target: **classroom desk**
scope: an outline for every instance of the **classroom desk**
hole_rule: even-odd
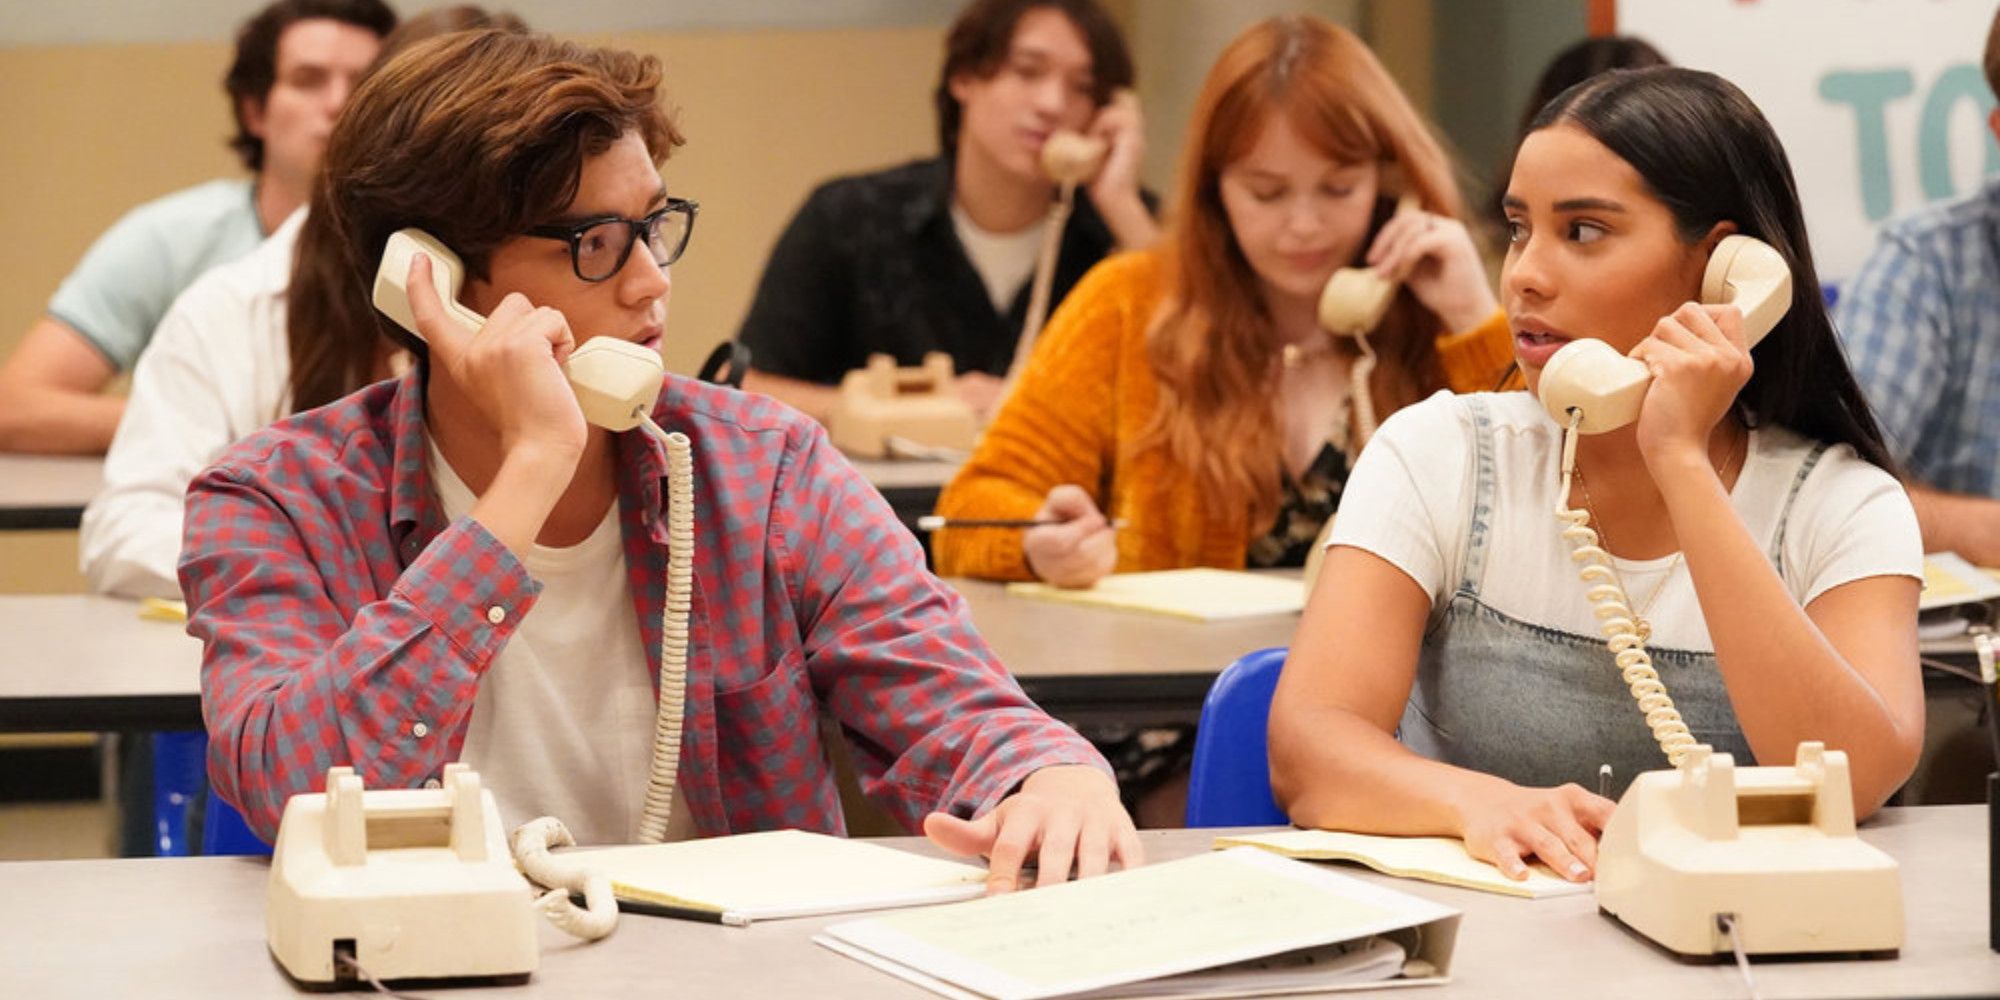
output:
[[[1209,623],[1008,596],[1002,583],[954,578],[945,581],[964,596],[977,628],[1029,695],[1052,714],[1071,722],[1093,717],[1134,724],[1194,721],[1211,683],[1223,668],[1243,654],[1259,648],[1290,645],[1299,616],[1279,615]]]
[[[265,858],[191,858],[0,863],[0,881],[18,903],[0,910],[0,992],[21,997],[179,996],[292,997],[301,995],[267,954],[263,916],[268,867]],[[426,997],[626,996],[876,998],[928,998],[934,995],[809,942],[818,928],[852,916],[775,921],[739,928],[627,915],[610,938],[584,945],[542,925],[541,967],[525,986],[417,990]],[[1734,965],[1680,963],[1598,913],[1591,895],[1529,901],[1382,876],[1352,867],[1358,875],[1463,910],[1451,984],[1392,994],[1417,1000],[1475,997],[1499,1000],[1578,996],[1733,998],[1748,995]],[[1888,810],[1865,827],[1861,836],[1900,859],[1906,915],[1906,945],[1895,960],[1753,962],[1756,984],[1764,997],[1896,997],[1991,995],[2000,991],[2000,956],[1987,949],[1987,889],[1982,870],[1987,838],[1982,807],[1956,806]],[[1142,831],[1150,858],[1163,861],[1208,849],[1214,831]],[[884,843],[922,851],[923,842],[899,837]]]
[[[184,624],[139,619],[136,602],[92,595],[0,596],[0,732],[200,729],[199,693],[200,643],[185,633]]]
[[[0,454],[0,530],[53,530],[73,529],[78,526],[85,506],[103,487],[103,460],[102,456],[45,456]]]

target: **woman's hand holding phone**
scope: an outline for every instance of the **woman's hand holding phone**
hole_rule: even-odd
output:
[[[1364,261],[1389,281],[1406,284],[1418,301],[1438,316],[1452,333],[1470,330],[1487,320],[1497,307],[1497,300],[1487,281],[1486,270],[1471,235],[1461,221],[1419,210],[1397,212],[1385,223],[1370,245]]]
[[[1028,529],[1023,533],[1023,549],[1029,568],[1044,581],[1062,587],[1081,588],[1090,586],[1109,573],[1115,566],[1117,554],[1114,528],[1099,510],[1088,493],[1077,485],[1063,484],[1052,488],[1033,519],[1060,522]]]
[[[1652,332],[1630,352],[1630,357],[1645,364],[1653,377],[1637,422],[1638,445],[1655,477],[1686,466],[1709,467],[1709,441],[1717,425],[1725,418],[1755,368],[1744,336],[1742,314],[1734,305],[1706,305],[1688,302],[1657,322]]]

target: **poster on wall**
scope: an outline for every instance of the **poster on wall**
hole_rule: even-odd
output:
[[[1882,223],[1929,203],[1966,197],[2000,169],[2000,148],[1987,122],[1996,101],[1981,68],[1983,50],[1996,10],[1993,0],[1616,0],[1613,18],[1616,32],[1646,38],[1677,64],[1716,72],[1740,86],[1773,123],[1793,164],[1822,280],[1838,285],[1859,269]]]

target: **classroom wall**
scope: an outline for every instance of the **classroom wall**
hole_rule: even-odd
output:
[[[937,27],[639,32],[578,36],[581,41],[617,45],[660,56],[689,141],[664,168],[670,189],[703,204],[688,256],[677,266],[666,353],[671,368],[690,372],[714,344],[734,334],[771,243],[811,186],[826,176],[928,154],[936,146],[928,100],[941,40]],[[10,279],[0,283],[0,351],[10,350],[91,240],[132,205],[207,178],[239,173],[223,143],[232,126],[217,83],[229,53],[222,43],[168,43],[0,48],[0,118],[10,136],[32,138],[0,145],[0,171],[17,195],[0,200],[0,264]]]

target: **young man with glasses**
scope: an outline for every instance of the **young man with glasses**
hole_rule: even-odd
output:
[[[668,553],[666,456],[650,436],[588,426],[559,362],[598,336],[657,348],[666,320],[671,264],[686,245],[695,206],[668,196],[657,165],[682,137],[661,108],[656,61],[527,35],[473,33],[423,42],[391,61],[365,83],[335,133],[311,215],[342,233],[353,291],[365,295],[391,232],[419,227],[463,259],[467,281],[459,303],[487,318],[475,333],[447,321],[422,257],[407,275],[421,341],[375,316],[352,335],[396,337],[421,358],[413,372],[284,421],[237,444],[191,487],[181,576],[193,633],[205,640],[204,699],[214,788],[268,838],[289,795],[319,787],[328,765],[354,764],[373,788],[434,782],[447,762],[463,759],[479,770],[510,824],[552,813],[588,844],[633,841],[646,788]],[[805,418],[761,399],[670,376],[652,416],[693,440],[694,592],[671,838],[783,827],[839,831],[844,824],[816,719],[823,706],[853,741],[864,791],[951,849],[992,854],[996,887],[1010,887],[1031,850],[1047,880],[1139,861],[1139,848],[1101,757],[1022,696],[969,625],[962,602],[922,568],[922,555],[879,498]]]
[[[383,0],[276,0],[247,21],[238,32],[234,59],[224,81],[239,130],[230,143],[254,178],[210,181],[137,207],[99,237],[54,295],[44,314],[27,332],[0,370],[0,451],[103,453],[112,440],[126,401],[103,391],[119,373],[130,371],[177,295],[206,270],[247,254],[306,200],[336,114],[397,20]]]

